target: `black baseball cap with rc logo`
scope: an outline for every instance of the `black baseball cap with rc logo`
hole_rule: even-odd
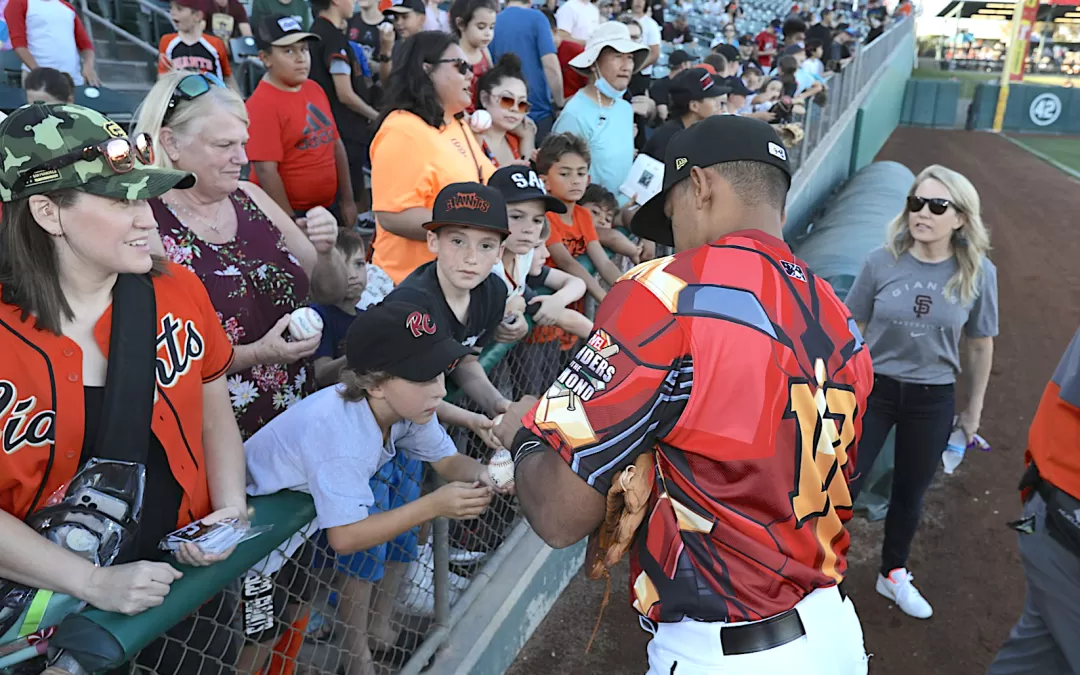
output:
[[[474,182],[450,183],[439,192],[433,206],[432,220],[423,224],[424,228],[430,231],[449,225],[488,230],[499,234],[504,238],[509,235],[508,219],[505,199],[499,190]]]
[[[780,168],[788,178],[789,186],[792,173],[786,149],[777,133],[770,124],[752,118],[733,115],[716,115],[707,118],[676,134],[668,145],[665,158],[662,190],[638,210],[630,224],[634,234],[657,243],[670,246],[674,245],[671,219],[664,213],[667,196],[675,185],[688,178],[693,167],[708,167],[718,164],[739,161],[761,162]]]
[[[346,338],[346,355],[347,367],[359,373],[382,372],[414,382],[427,382],[448,371],[464,356],[473,352],[453,338],[448,326],[437,324],[433,313],[422,307],[407,302],[388,300],[359,313],[350,326]]]

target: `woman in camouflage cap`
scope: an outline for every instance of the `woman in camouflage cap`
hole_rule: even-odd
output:
[[[134,615],[162,603],[180,572],[158,559],[157,544],[168,533],[197,519],[246,518],[245,469],[241,438],[231,408],[224,375],[233,361],[233,350],[200,281],[191,271],[152,255],[148,238],[157,226],[147,200],[172,189],[190,188],[196,180],[189,172],[153,167],[153,144],[148,136],[128,137],[120,126],[93,110],[75,104],[33,104],[21,107],[0,124],[0,198],[5,204],[0,226],[0,424],[3,429],[0,471],[0,578],[73,596],[103,610]],[[22,522],[65,486],[89,459],[99,455],[98,429],[105,425],[105,388],[114,309],[113,294],[121,275],[149,276],[156,306],[156,386],[145,467],[145,500],[133,544],[122,551],[114,566],[100,567],[46,539]],[[191,544],[175,556],[184,564],[208,565],[226,557],[206,555]]]

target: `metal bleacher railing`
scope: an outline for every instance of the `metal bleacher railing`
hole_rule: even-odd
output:
[[[464,522],[439,518],[377,550],[355,554],[350,560],[338,559],[326,541],[306,529],[315,514],[309,495],[287,492],[249,500],[253,525],[273,528],[239,547],[228,560],[207,568],[185,568],[163,604],[132,618],[91,609],[67,618],[55,640],[88,672],[104,672],[116,668],[139,673],[344,673],[352,675],[416,674],[433,661],[450,632],[527,529],[512,498],[498,497],[480,520]],[[873,77],[912,29],[912,21],[905,19],[860,51],[854,62],[831,79],[829,105],[808,108],[806,138],[793,159],[799,167],[817,150],[830,151],[819,144],[840,117],[872,84]],[[481,363],[507,398],[516,399],[535,388],[558,363],[552,352],[497,343],[482,354]],[[371,481],[378,505],[390,509],[436,486],[436,479],[418,467],[394,460]],[[253,590],[271,576],[279,593],[273,604],[285,613],[265,613]],[[453,432],[460,450],[484,461],[491,453],[475,436]],[[274,552],[279,563],[275,567],[258,566]],[[292,561],[272,575],[283,560]],[[588,259],[580,260],[592,272]]]

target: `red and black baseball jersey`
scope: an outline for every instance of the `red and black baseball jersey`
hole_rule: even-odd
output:
[[[655,621],[697,620],[735,622],[766,618],[788,610],[813,589],[837,584],[845,574],[849,536],[842,524],[852,515],[848,483],[872,375],[871,359],[851,315],[826,282],[815,277],[782,241],[755,230],[728,235],[713,244],[639,265],[618,281],[599,308],[594,332],[525,421],[526,428],[559,453],[580,477],[605,495],[614,476],[645,451],[656,452],[656,482],[647,519],[637,534],[631,556],[631,595],[634,608]]]

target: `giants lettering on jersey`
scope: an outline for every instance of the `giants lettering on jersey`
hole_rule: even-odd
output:
[[[3,422],[2,446],[5,454],[13,454],[25,446],[33,447],[46,445],[55,441],[55,410],[34,411],[37,398],[31,395],[23,400],[19,398],[17,389],[13,383],[0,379],[0,418]]]
[[[173,317],[170,312],[161,317],[161,331],[157,337],[157,378],[159,386],[166,388],[172,387],[182,375],[188,372],[193,362],[201,359],[205,351],[205,341],[191,320],[182,321]]]
[[[215,73],[216,69],[216,64],[210,59],[201,56],[193,55],[184,55],[180,56],[174,56],[171,60],[173,68],[177,70],[191,70],[202,73],[204,72]]]

